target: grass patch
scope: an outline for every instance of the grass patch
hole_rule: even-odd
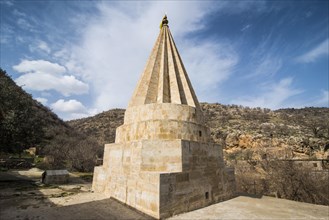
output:
[[[34,159],[34,163],[37,165],[42,163],[44,161],[44,157],[40,156],[36,156]]]
[[[50,198],[56,198],[65,197],[76,194],[72,192],[63,192],[59,194],[51,194]]]
[[[92,182],[93,178],[93,173],[91,172],[86,173],[80,172],[74,172],[74,174],[78,176],[80,178],[87,182]]]

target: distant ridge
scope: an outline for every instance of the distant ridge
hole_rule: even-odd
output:
[[[329,148],[329,108],[319,108],[311,107],[299,109],[290,108],[288,109],[281,109],[273,111],[269,109],[256,108],[252,108],[235,105],[230,105],[201,103],[201,107],[205,116],[206,122],[210,128],[213,139],[224,146],[227,155],[240,150],[250,150],[259,151],[262,149],[268,149],[275,157],[308,158],[320,158],[327,157]],[[74,128],[86,134],[94,136],[101,145],[114,142],[115,134],[115,129],[123,123],[125,109],[113,109],[101,113],[91,117],[69,121],[67,123]],[[287,151],[284,156],[284,151]]]
[[[114,143],[116,128],[123,124],[124,116],[125,109],[110,109],[112,110],[105,111],[94,116],[74,120],[66,121],[70,126],[79,131],[94,137],[102,146],[106,143]]]

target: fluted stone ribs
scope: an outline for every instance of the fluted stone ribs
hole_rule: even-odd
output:
[[[164,25],[161,30],[143,73],[131,100],[129,104],[129,107],[140,105],[155,103],[166,103],[183,104],[198,108],[200,108],[200,106],[189,79],[169,29],[167,25]]]
[[[116,128],[116,142],[105,146],[103,165],[95,168],[92,187],[93,191],[105,194],[158,219],[162,219],[199,208],[230,198],[234,195],[235,179],[233,170],[228,171],[224,166],[222,146],[212,143],[209,127],[205,126],[202,112],[169,29],[167,17],[165,15],[161,24],[161,30],[143,73],[125,113],[124,124]]]

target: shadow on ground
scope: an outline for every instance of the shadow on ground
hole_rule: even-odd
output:
[[[236,197],[242,196],[247,197],[260,199],[264,196],[261,194],[253,194],[241,192],[237,192],[239,193],[236,193]]]
[[[43,209],[38,211],[34,210],[30,210],[29,217],[33,219],[105,219],[152,219],[152,218],[130,208],[115,200],[110,198],[102,200],[89,202],[85,203],[66,206]],[[22,215],[23,219],[27,216]],[[47,214],[45,215],[45,211]]]
[[[90,192],[90,182],[87,183],[77,177],[72,177],[69,184],[61,185],[45,185],[40,183],[41,176],[35,175],[27,176],[23,170],[24,175],[20,175],[21,171],[9,171],[5,172],[0,172],[0,220],[13,219],[39,219],[37,220],[46,219],[104,219],[152,219],[152,218],[113,199],[101,199],[105,196]]]

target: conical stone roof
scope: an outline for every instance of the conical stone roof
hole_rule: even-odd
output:
[[[133,96],[125,113],[124,124],[117,128],[115,143],[105,145],[103,165],[95,168],[92,189],[96,192],[103,193],[147,214],[158,219],[163,219],[181,213],[193,210],[230,198],[234,195],[234,171],[228,172],[224,166],[222,147],[212,142],[209,128],[205,125],[202,112],[170,32],[167,19],[162,20],[160,33],[144,71]]]
[[[130,107],[147,104],[158,103],[166,103],[181,104],[191,106],[200,109],[200,106],[184,66],[181,58],[177,49],[168,25],[167,17],[165,16],[162,21],[160,33],[154,46],[146,66],[130,101],[128,108]]]

